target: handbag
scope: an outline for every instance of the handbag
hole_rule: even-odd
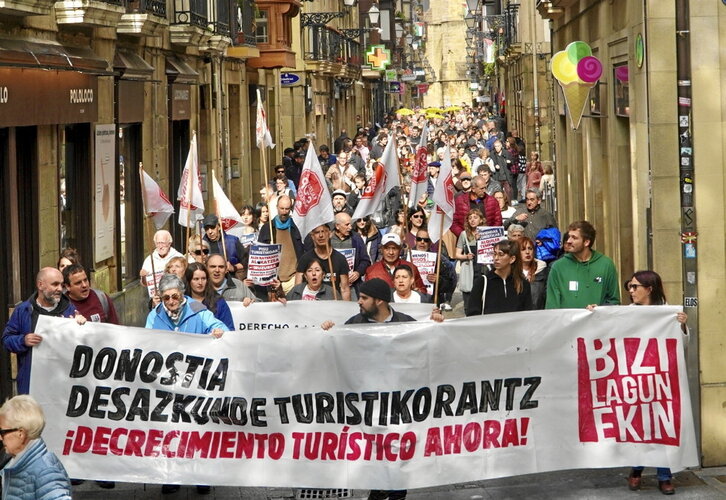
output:
[[[459,276],[459,290],[464,293],[470,292],[473,286],[474,273],[474,269],[473,260],[467,260],[461,264]],[[472,253],[470,248],[467,241],[467,247],[468,253]]]

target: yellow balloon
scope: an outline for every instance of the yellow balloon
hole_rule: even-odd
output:
[[[571,83],[579,80],[577,72],[577,66],[571,62],[566,51],[557,52],[552,58],[551,63],[552,73],[559,82],[563,84]]]

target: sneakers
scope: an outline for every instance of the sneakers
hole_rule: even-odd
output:
[[[442,311],[452,311],[453,309],[451,305],[447,303],[442,303],[440,307]]]
[[[628,478],[628,486],[631,491],[636,491],[640,489],[641,485],[641,476],[638,472],[637,476],[635,472],[631,472],[631,473]]]
[[[666,480],[664,481],[659,481],[658,484],[659,489],[663,495],[671,495],[675,494],[675,489],[670,480]]]

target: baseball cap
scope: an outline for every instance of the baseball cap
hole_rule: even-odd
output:
[[[342,196],[345,198],[347,198],[347,194],[344,190],[340,189],[337,189],[332,193],[331,197],[334,197],[338,195]]]
[[[392,233],[388,233],[383,236],[381,243],[381,247],[385,246],[390,243],[392,243],[400,247],[401,245],[401,241],[400,237],[396,234]]]

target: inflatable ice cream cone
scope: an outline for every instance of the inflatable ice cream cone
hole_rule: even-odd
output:
[[[574,130],[578,128],[588,99],[590,90],[594,85],[594,83],[584,83],[575,81],[564,85],[561,84],[563,91],[565,100],[569,111],[571,126]]]

